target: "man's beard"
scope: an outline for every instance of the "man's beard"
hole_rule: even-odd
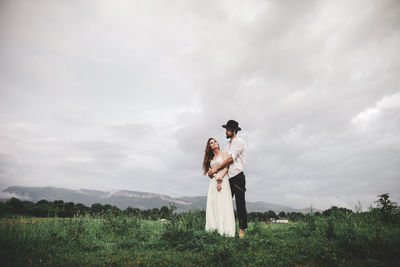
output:
[[[228,139],[232,137],[232,135],[230,134],[226,134],[226,138]]]

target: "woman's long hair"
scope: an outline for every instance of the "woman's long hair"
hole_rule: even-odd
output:
[[[203,175],[206,175],[209,169],[211,160],[215,157],[214,153],[210,146],[210,141],[213,140],[217,141],[213,138],[209,138],[207,142],[204,156],[203,163]]]

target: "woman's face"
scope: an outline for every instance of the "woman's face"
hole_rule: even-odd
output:
[[[214,150],[215,148],[219,148],[219,145],[217,141],[213,139],[211,139],[209,143],[211,149]]]

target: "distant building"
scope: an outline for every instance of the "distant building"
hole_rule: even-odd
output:
[[[262,221],[265,223],[289,223],[289,219],[287,218],[282,217],[278,219],[274,218],[270,218],[266,220]]]
[[[277,223],[289,223],[289,219],[287,218],[282,217],[277,220],[274,221]]]

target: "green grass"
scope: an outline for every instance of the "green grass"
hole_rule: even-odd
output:
[[[84,216],[72,218],[4,218],[0,220],[0,266],[22,266],[31,264],[35,266],[196,266],[293,266],[297,265],[312,266],[394,266],[400,261],[400,225],[383,224],[365,215],[355,214],[338,218],[334,217],[324,218],[310,215],[307,221],[284,224],[276,224],[250,223],[244,239],[224,237],[214,232],[210,233],[204,231],[205,220],[202,212],[193,211],[175,215],[167,222],[143,220],[138,217],[116,216],[109,214],[96,217]]]

